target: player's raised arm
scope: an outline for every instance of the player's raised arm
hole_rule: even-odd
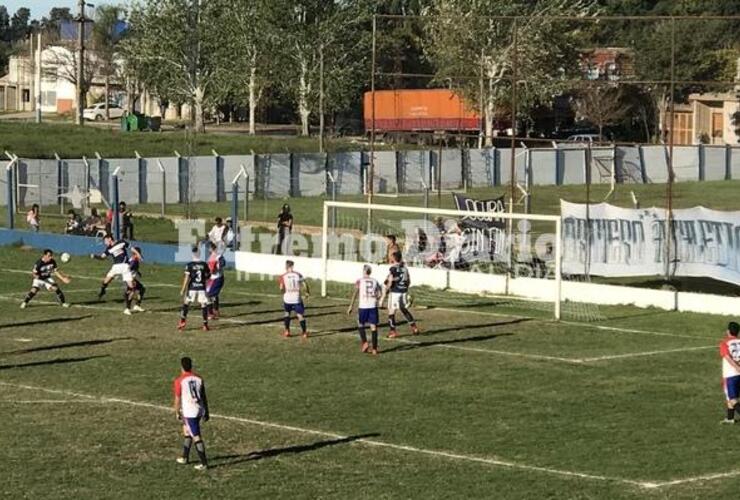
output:
[[[136,247],[130,247],[131,254],[137,258],[138,259],[143,261],[143,257]]]

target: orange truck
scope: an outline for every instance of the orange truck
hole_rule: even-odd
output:
[[[480,115],[474,111],[453,91],[445,89],[409,89],[407,90],[389,90],[375,91],[375,106],[374,127],[376,132],[455,131],[480,131]],[[366,131],[373,130],[373,92],[365,92],[364,97],[364,123]]]

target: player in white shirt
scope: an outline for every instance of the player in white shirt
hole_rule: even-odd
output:
[[[740,325],[736,322],[730,322],[725,337],[720,344],[720,355],[722,359],[723,384],[727,405],[727,415],[724,423],[735,424],[735,413],[740,411],[740,407],[737,402],[740,400],[740,339],[737,337],[740,332]]]
[[[355,282],[355,286],[347,312],[348,316],[352,313],[355,301],[359,296],[358,311],[358,326],[361,343],[361,350],[364,354],[370,350],[367,340],[366,331],[368,325],[371,331],[372,352],[373,356],[378,354],[378,332],[379,316],[378,309],[380,298],[382,294],[381,284],[375,279],[371,277],[372,269],[371,265],[365,264],[363,267],[363,276]]]
[[[192,360],[188,357],[182,357],[181,362],[181,372],[179,377],[174,381],[173,386],[174,401],[173,405],[177,418],[182,422],[184,439],[182,456],[177,459],[177,463],[188,464],[190,449],[194,442],[201,464],[195,465],[196,469],[202,470],[207,468],[207,460],[204,443],[201,436],[200,425],[200,420],[209,421],[209,411],[204,382],[202,378],[192,370]]]
[[[290,327],[291,319],[291,313],[294,311],[299,321],[302,332],[302,338],[307,339],[308,335],[305,317],[305,308],[302,296],[302,292],[305,288],[305,296],[307,299],[310,295],[310,290],[308,284],[300,273],[294,271],[294,262],[290,260],[286,260],[286,272],[278,278],[279,289],[283,292],[284,318],[284,327],[283,337],[291,337]]]

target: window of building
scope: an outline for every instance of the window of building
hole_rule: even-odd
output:
[[[23,89],[22,92],[22,101],[25,103],[29,103],[30,101],[30,90],[28,89]]]

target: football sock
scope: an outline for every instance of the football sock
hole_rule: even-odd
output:
[[[141,305],[143,299],[146,291],[146,287],[141,283],[137,281],[136,288],[138,292],[138,296],[137,301],[136,300],[137,305]]]
[[[371,331],[372,346],[373,349],[377,350],[378,346],[378,333],[377,329],[375,329]]]
[[[307,329],[306,324],[306,320],[304,319],[299,322],[302,332],[302,333],[306,333]]]
[[[284,319],[284,324],[285,330],[289,330],[290,328],[290,324],[291,320],[290,316],[285,316]]]
[[[183,320],[186,320],[188,314],[189,308],[190,307],[186,304],[183,304],[181,310],[180,318]]]
[[[204,442],[202,440],[196,442],[195,445],[196,450],[198,454],[201,464],[205,466],[207,465],[207,459],[206,455]]]
[[[727,411],[727,420],[734,420],[735,413],[735,409],[734,407],[732,408],[728,408]]]
[[[392,331],[395,331],[396,327],[396,325],[395,314],[390,314],[389,317],[389,326]]]
[[[402,308],[401,311],[404,316],[409,323],[412,327],[415,327],[415,320],[413,316],[408,309],[406,309]]]
[[[33,298],[38,292],[38,290],[34,288],[32,288],[28,293],[24,300],[25,304],[26,303],[30,302]]]
[[[132,288],[127,287],[126,291],[124,293],[124,297],[126,308],[126,309],[130,309],[131,308],[131,304],[134,292],[134,289]]]
[[[208,323],[208,306],[205,306],[201,308],[202,312],[202,316],[204,325],[207,325]]]
[[[216,312],[217,314],[220,308],[219,305],[220,304],[219,297],[217,296],[213,298],[212,311]]]
[[[106,291],[108,284],[104,283],[100,285],[102,286],[101,287],[98,296],[101,297],[103,297],[106,293]]]
[[[364,343],[368,342],[367,341],[366,330],[364,326],[361,326],[357,329],[359,329],[359,333],[361,341]]]
[[[55,293],[60,304],[64,304],[65,302],[65,298],[64,294],[60,288],[56,288],[55,291]]]
[[[190,450],[192,443],[192,437],[188,436],[184,438],[183,445],[183,455],[182,455],[186,460],[189,458]]]

